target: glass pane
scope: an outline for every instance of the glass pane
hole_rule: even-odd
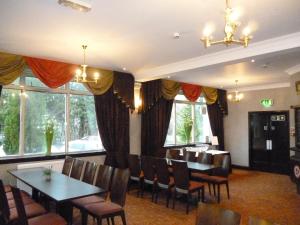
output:
[[[188,99],[182,94],[180,93],[176,95],[175,100],[188,101]]]
[[[184,144],[191,143],[192,139],[193,120],[192,115],[192,104],[176,103],[176,140],[177,144]]]
[[[195,142],[202,143],[208,143],[211,136],[212,135],[211,130],[209,119],[207,111],[207,107],[206,105],[202,105],[196,104],[195,107]]]
[[[46,134],[45,136],[46,125],[49,121],[53,122],[54,126],[54,133],[51,151],[52,153],[65,152],[65,95],[61,94],[56,94],[33,92],[27,92],[28,96],[26,99],[25,138],[25,154],[40,153],[46,153]]]
[[[98,130],[95,111],[94,100],[93,96],[88,96],[70,95],[70,126],[71,132],[70,130],[71,139],[69,142],[69,152],[84,151],[88,151],[103,150],[102,142],[101,141]]]
[[[68,83],[70,84],[70,89],[73,90],[83,91],[87,91],[87,90],[83,84],[81,83],[73,82]]]
[[[174,109],[176,104],[173,104],[172,112],[170,121],[167,135],[165,143],[165,145],[168,145],[175,144],[175,111]]]
[[[2,94],[0,100],[0,157],[11,155],[17,155],[19,151],[19,142],[20,120],[20,104],[19,91],[7,89],[3,89]]]

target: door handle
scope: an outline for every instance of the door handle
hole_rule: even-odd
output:
[[[272,150],[272,140],[269,140],[269,150]]]
[[[269,150],[269,140],[266,140],[266,150]]]

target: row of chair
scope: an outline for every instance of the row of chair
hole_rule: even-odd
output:
[[[102,223],[102,219],[107,219],[108,223],[110,218],[114,225],[114,216],[121,216],[123,224],[126,225],[126,221],[124,209],[125,202],[126,198],[126,194],[127,186],[130,175],[129,169],[122,169],[114,168],[110,166],[106,165],[101,165],[97,166],[97,164],[90,162],[85,162],[79,159],[74,159],[70,157],[65,159],[63,168],[62,173],[76,179],[80,179],[84,182],[94,185],[106,191],[105,195],[95,195],[76,199],[71,201],[72,206],[80,210],[82,218],[82,224],[85,225],[87,224],[88,215],[90,215],[97,219],[97,223],[100,224]],[[109,194],[110,201],[107,201],[108,192]],[[83,174],[81,178],[81,173]],[[96,174],[97,167],[98,169]],[[83,166],[85,163],[85,167]]]
[[[193,162],[197,162],[207,164],[212,164],[213,162],[213,155],[205,152],[200,152],[198,153],[193,151],[189,151],[184,148],[182,149],[167,149],[166,152],[166,158],[171,159],[177,160],[181,160]]]
[[[10,186],[4,186],[2,180],[0,180],[0,224],[7,225],[47,225],[51,224],[60,225],[66,225],[67,223],[63,218],[56,214],[47,212],[44,207],[32,200],[28,194],[24,192],[22,192],[17,188]]]

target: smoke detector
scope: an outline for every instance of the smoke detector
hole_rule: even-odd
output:
[[[72,9],[84,12],[87,12],[91,10],[91,0],[58,0],[58,3],[64,6],[72,8]]]

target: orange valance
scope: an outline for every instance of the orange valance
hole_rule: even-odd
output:
[[[194,102],[198,99],[201,94],[202,88],[201,90],[201,86],[190,84],[185,83],[181,83],[181,88],[185,97],[190,101]]]
[[[29,57],[25,57],[26,62],[31,69],[35,76],[39,79],[46,85],[51,88],[57,88],[71,81],[78,66],[71,64],[60,62],[49,60],[34,58]]]

